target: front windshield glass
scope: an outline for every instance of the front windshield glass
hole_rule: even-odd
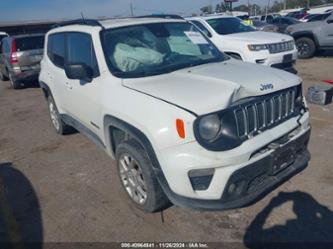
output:
[[[189,23],[176,23],[154,23],[138,25],[106,30],[102,34],[102,40],[105,56],[111,71],[116,76],[125,78],[134,77],[141,77],[167,73],[184,68],[207,63],[222,61],[228,58],[218,50],[196,27]]]
[[[225,35],[243,32],[247,32],[256,31],[256,29],[252,26],[245,24],[241,19],[233,17],[227,18],[221,18],[211,19],[207,20],[208,23],[218,34]]]

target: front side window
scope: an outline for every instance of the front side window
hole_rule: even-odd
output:
[[[230,17],[226,18],[221,18],[211,19],[207,20],[208,24],[219,34],[224,35],[235,34],[233,33],[247,32],[256,31],[256,29],[252,26],[244,24],[242,20],[238,18]]]
[[[93,76],[96,77],[99,73],[98,69],[97,62],[91,36],[88,34],[82,33],[76,32],[78,33],[68,33],[67,36],[67,50],[66,63],[71,64],[84,64],[92,69],[94,73]]]
[[[129,77],[141,77],[167,73],[184,68],[207,63],[221,61],[227,58],[207,39],[204,37],[196,27],[189,23],[183,22],[175,22],[173,23],[161,23],[145,24],[114,29],[110,29],[102,32],[102,41],[106,60],[112,73],[120,77],[128,78]]]
[[[47,53],[51,61],[57,66],[61,68],[65,67],[64,66],[65,60],[65,35],[62,33],[58,33],[60,34],[54,34],[49,36],[48,42]]]

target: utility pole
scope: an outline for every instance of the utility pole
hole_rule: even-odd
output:
[[[248,11],[248,15],[251,16],[250,4],[250,0],[247,1]]]
[[[130,3],[130,9],[132,18],[134,15],[133,3]]]
[[[284,10],[286,10],[287,6],[287,0],[284,0]]]

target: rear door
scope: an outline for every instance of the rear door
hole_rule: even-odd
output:
[[[54,99],[58,108],[61,113],[67,113],[68,111],[65,102],[67,94],[66,79],[67,78],[64,70],[65,58],[65,37],[66,37],[65,33],[55,33],[57,34],[52,34],[48,36],[47,51],[48,61],[53,65],[45,65],[47,68],[45,77],[47,77],[48,82],[52,85],[51,88]]]
[[[40,67],[40,65],[39,64],[42,58],[43,53],[44,41],[44,37],[45,36],[42,35],[38,36],[34,36],[20,37],[15,39],[16,49],[18,60],[19,65],[22,71],[23,70],[31,70],[36,69],[37,71]]]

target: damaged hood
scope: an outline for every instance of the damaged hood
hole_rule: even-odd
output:
[[[268,94],[273,92],[291,87],[299,84],[302,80],[295,75],[288,73],[284,71],[254,64],[241,62],[230,58],[227,62],[211,63],[189,68],[179,70],[168,74],[132,79],[124,79],[122,84],[126,87],[140,92],[162,100],[191,111],[198,115],[202,115],[227,108],[234,102],[244,98]]]

